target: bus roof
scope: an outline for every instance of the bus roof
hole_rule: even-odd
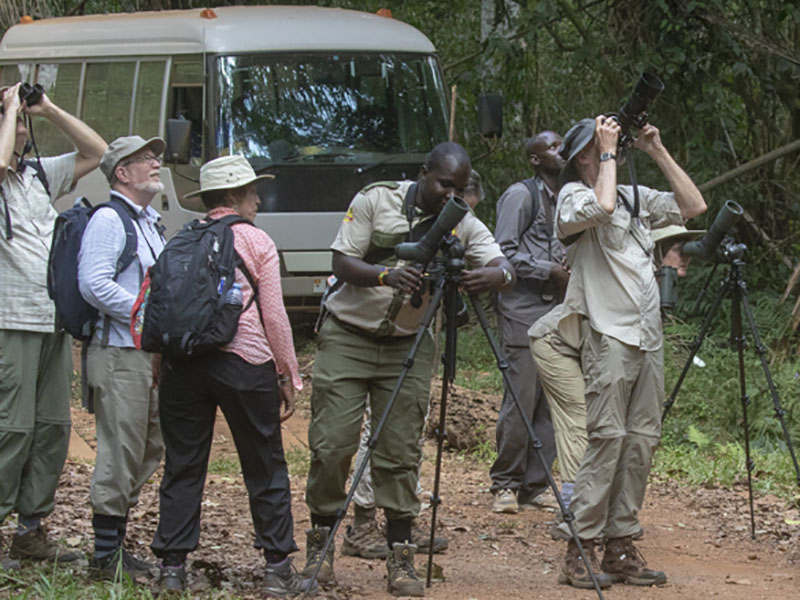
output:
[[[216,18],[203,18],[200,9],[94,15],[46,19],[10,27],[0,43],[0,60],[7,61],[130,55],[163,55],[201,53],[230,53],[260,51],[379,51],[433,53],[435,48],[427,37],[408,24],[373,14],[343,9],[305,6],[241,6],[213,8]]]

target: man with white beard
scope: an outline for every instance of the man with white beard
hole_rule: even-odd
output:
[[[97,458],[90,489],[95,545],[90,566],[100,578],[113,579],[119,567],[133,578],[149,575],[150,565],[127,552],[123,546],[129,510],[137,503],[141,488],[157,468],[164,452],[159,422],[157,384],[159,357],[135,348],[129,326],[132,309],[147,270],[155,262],[165,244],[158,214],[149,204],[164,188],[160,178],[161,156],[166,143],[160,138],[144,139],[136,135],[115,139],[105,151],[99,166],[111,185],[111,202],[123,206],[122,212],[109,207],[101,208],[92,215],[82,238],[78,270],[79,289],[85,300],[99,310],[94,336],[89,346],[86,377],[93,391],[97,437]],[[136,234],[135,257],[117,274],[118,266],[126,248],[126,238],[132,232]],[[133,225],[123,223],[123,214]]]

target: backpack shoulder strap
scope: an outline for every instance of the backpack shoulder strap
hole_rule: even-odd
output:
[[[136,217],[133,209],[127,203],[122,200],[112,196],[110,200],[100,204],[92,208],[89,217],[91,219],[95,212],[100,209],[106,207],[113,209],[119,217],[123,225],[125,232],[125,244],[123,251],[118,260],[115,271],[115,277],[129,266],[137,256],[138,238],[133,221]]]
[[[32,168],[34,172],[35,177],[39,179],[43,186],[48,196],[52,197],[51,194],[49,184],[45,171],[39,160],[33,160],[27,159],[23,161],[26,166]]]
[[[256,282],[239,253],[234,248],[234,252],[236,263],[236,267],[240,269],[250,285],[253,293],[246,306],[242,308],[242,313],[249,309],[251,305],[255,303],[258,299],[258,287]],[[227,215],[217,220],[229,226],[239,223],[244,223],[255,226],[253,222],[239,215]],[[262,326],[266,333],[266,328],[260,308],[256,303],[256,307]]]
[[[525,230],[529,229],[532,225],[538,213],[540,200],[540,193],[534,178],[529,178],[521,181],[528,190],[532,203],[531,218],[525,228]]]

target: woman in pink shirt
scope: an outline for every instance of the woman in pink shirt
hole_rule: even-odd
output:
[[[256,183],[272,175],[258,177],[243,156],[224,156],[204,164],[200,173],[201,189],[186,196],[187,200],[199,196],[208,213],[206,220],[237,214],[251,222],[233,223],[234,247],[257,288],[256,302],[249,302],[255,290],[240,269],[236,269],[235,283],[241,287],[244,309],[233,341],[208,355],[177,361],[165,360],[160,376],[160,417],[166,452],[165,472],[160,488],[160,520],[151,548],[161,560],[159,585],[163,591],[185,589],[185,558],[199,544],[200,510],[217,406],[222,409],[233,435],[248,492],[255,531],[255,546],[263,550],[267,563],[263,590],[268,597],[292,597],[305,591],[316,591],[317,583],[299,576],[287,555],[298,550],[294,540],[288,472],[283,451],[280,424],[294,412],[294,392],[302,388],[290,325],[282,299],[278,254],[274,243],[265,232],[252,225],[260,202]]]

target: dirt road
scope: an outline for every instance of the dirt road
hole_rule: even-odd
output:
[[[773,497],[757,499],[757,540],[750,540],[746,490],[693,489],[670,482],[651,484],[642,515],[645,537],[638,545],[651,565],[668,573],[669,583],[657,588],[635,588],[617,585],[604,593],[607,599],[693,600],[712,597],[747,600],[800,598],[800,511]],[[488,466],[451,452],[445,456],[440,523],[451,544],[446,553],[435,556],[435,564],[441,567],[445,582],[435,583],[425,596],[439,600],[580,599],[596,598],[594,592],[577,590],[557,584],[557,575],[566,544],[551,540],[548,533],[555,514],[530,510],[516,515],[498,515],[490,513]],[[263,560],[253,548],[248,503],[240,476],[209,475],[204,503],[201,548],[192,555],[193,584],[197,595],[206,596],[215,586],[246,597],[257,597]],[[91,470],[90,464],[70,462],[65,470],[58,496],[57,518],[49,519],[52,528],[80,548],[89,549],[91,529],[87,493]],[[385,590],[385,564],[336,555],[337,586],[320,597],[333,599],[392,598]],[[157,519],[157,484],[148,485],[133,516],[128,536],[146,557]],[[303,498],[304,478],[292,479],[296,539],[301,549],[294,560],[302,566],[308,514]],[[284,428],[284,439],[288,447],[305,444],[306,417],[299,413]],[[214,456],[234,456],[229,430],[221,422],[215,435]],[[422,481],[427,490],[432,486],[434,445],[428,443]],[[91,437],[91,422],[78,412],[75,427],[85,437]],[[425,557],[418,557],[418,569],[424,565]]]

